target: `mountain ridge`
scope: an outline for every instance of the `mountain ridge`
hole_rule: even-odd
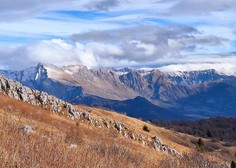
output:
[[[168,73],[164,73],[156,69],[152,70],[137,70],[130,68],[119,69],[109,68],[100,68],[90,69],[85,66],[79,65],[74,65],[59,67],[52,65],[47,65],[39,64],[35,67],[33,67],[20,71],[4,71],[0,70],[0,74],[2,74],[34,89],[44,91],[64,100],[78,104],[83,104],[90,105],[95,104],[98,106],[107,108],[108,104],[117,111],[122,111],[122,108],[118,109],[116,104],[121,104],[125,102],[127,109],[124,113],[131,114],[130,110],[136,100],[137,107],[143,105],[134,98],[141,97],[150,102],[150,107],[154,105],[159,108],[163,108],[167,111],[180,115],[193,116],[199,109],[196,103],[191,103],[190,99],[195,102],[199,99],[193,99],[194,96],[199,95],[209,95],[209,100],[213,98],[210,89],[218,85],[220,88],[221,83],[227,83],[233,91],[234,89],[236,77],[232,76],[228,76],[220,74],[214,70]],[[227,115],[227,111],[221,108],[208,108],[207,103],[203,101],[202,109],[206,109],[202,117],[212,116],[213,110],[224,110],[220,113]],[[110,103],[95,103],[96,99],[99,102],[105,101]],[[147,115],[146,119],[150,119],[148,113],[152,111],[146,111]],[[226,90],[230,98],[232,93]],[[220,93],[216,99],[222,99]],[[132,108],[135,109],[132,113],[140,111],[138,109]],[[217,100],[216,103],[224,103]],[[191,105],[186,106],[186,102]],[[234,106],[235,105],[231,105],[233,110]],[[235,115],[232,111],[230,114]],[[174,117],[172,119],[180,119]]]

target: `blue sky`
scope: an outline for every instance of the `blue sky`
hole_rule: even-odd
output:
[[[141,67],[159,67],[164,70],[192,70],[214,68],[227,73],[231,73],[236,71],[236,56],[230,53],[235,53],[236,41],[236,0],[217,0],[213,2],[201,0],[138,0],[134,1],[128,0],[55,0],[48,1],[44,0],[39,1],[23,0],[19,1],[15,0],[4,1],[0,0],[0,68],[17,69],[20,62],[23,68],[37,64],[38,62],[57,65],[82,64],[92,67],[136,66]]]

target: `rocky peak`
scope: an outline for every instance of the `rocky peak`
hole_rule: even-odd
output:
[[[67,65],[69,66],[64,66],[63,65],[62,70],[71,72],[72,73],[85,72],[89,70],[87,66],[81,65]]]
[[[134,70],[131,71],[125,74],[119,76],[119,80],[126,86],[140,93],[143,93],[148,84],[147,83],[146,81],[138,71]]]
[[[168,79],[164,73],[157,69],[151,71],[149,76],[147,76],[147,78],[149,82],[149,83],[156,84],[162,84],[166,82],[170,82],[169,81]]]
[[[43,64],[38,64],[35,69],[36,69],[35,79],[36,81],[40,81],[44,80],[48,78],[47,71],[47,70],[44,66]]]
[[[116,74],[121,75],[129,73],[129,72],[133,71],[133,69],[128,67],[123,68],[119,69],[113,68],[110,70],[116,73]]]

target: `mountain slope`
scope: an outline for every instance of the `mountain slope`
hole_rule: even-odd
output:
[[[0,71],[5,76],[18,81],[31,88],[46,92],[59,98],[72,103],[103,107],[126,113],[132,116],[141,117],[145,119],[150,119],[150,117],[158,117],[152,119],[167,119],[177,120],[181,116],[186,115],[188,119],[197,118],[222,115],[229,116],[236,116],[234,111],[235,105],[232,103],[234,100],[235,85],[236,77],[223,75],[218,73],[214,70],[197,71],[187,72],[164,73],[156,69],[152,70],[135,70],[130,68],[116,69],[103,68],[89,69],[84,66],[72,66],[58,67],[51,65],[45,65],[39,64],[38,66],[29,68],[21,71]],[[228,84],[231,88],[227,95],[220,92],[226,92],[222,89],[217,91],[216,87],[221,88],[221,83]],[[172,117],[160,117],[158,110],[165,111],[166,115]],[[136,97],[142,97],[143,101],[137,101]],[[219,108],[219,106],[223,106],[226,104],[228,108]],[[212,91],[220,93],[215,96]],[[229,101],[221,101],[222,98]],[[212,105],[206,102],[212,101]],[[143,109],[142,114],[140,109]],[[204,99],[205,96],[209,98]],[[144,109],[144,104],[146,108]]]
[[[181,109],[182,112],[186,112],[193,115],[200,116],[210,117],[217,116],[223,116],[228,117],[232,116],[236,117],[236,87],[223,82],[214,82],[208,84],[204,86],[204,90],[198,94],[189,97],[185,99],[182,99],[178,100],[180,105],[181,103],[183,106]]]

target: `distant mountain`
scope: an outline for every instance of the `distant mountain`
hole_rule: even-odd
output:
[[[200,84],[202,83],[214,81],[220,81],[225,80],[229,78],[229,76],[221,74],[219,74],[216,70],[212,69],[208,70],[198,71],[184,71],[172,72],[166,73],[167,77],[172,81],[176,82],[177,84],[186,85]]]
[[[183,85],[193,87],[197,87],[199,90],[199,92],[193,95],[177,100],[176,103],[181,107],[172,109],[181,114],[185,114],[196,118],[220,116],[228,117],[232,116],[236,117],[236,104],[235,106],[236,98],[236,76],[229,76],[221,74],[214,70],[203,70],[205,71],[174,72],[166,73],[167,77],[172,81],[178,83],[176,84]]]
[[[213,116],[236,116],[235,110],[236,106],[234,102],[234,95],[236,88],[236,77],[220,74],[213,70],[181,72],[164,73],[156,69],[150,70],[137,70],[130,68],[119,69],[109,68],[100,68],[90,69],[85,66],[79,65],[75,65],[60,67],[49,65],[38,64],[37,66],[20,71],[6,71],[0,70],[0,73],[7,77],[18,81],[25,85],[37,90],[44,91],[61,99],[77,104],[83,104],[108,108],[114,110],[127,113],[130,116],[147,119],[154,117],[153,119],[171,119],[175,120],[180,119],[184,115],[189,117],[198,118]],[[161,110],[170,116],[168,117],[162,114],[162,117],[158,115]]]
[[[190,97],[178,100],[177,102],[183,106],[178,110],[174,109],[182,114],[187,113],[193,115],[191,116],[212,117],[217,116],[228,117],[232,116],[236,117],[236,87],[223,82],[214,82],[202,85],[203,90],[199,93]]]
[[[178,85],[168,79],[165,74],[158,70],[146,71],[142,70],[142,71],[131,69],[114,70],[105,68],[89,69],[84,66],[76,66],[57,67],[53,65],[45,65],[39,64],[39,65],[20,71],[0,71],[0,73],[7,77],[18,81],[29,87],[48,92],[60,98],[70,101],[78,96],[91,95],[113,100],[123,100],[132,99],[138,96],[144,97],[153,103],[158,105],[158,102],[173,102],[179,98],[183,98],[195,93],[195,90],[186,86]],[[77,96],[72,97],[75,91]],[[57,91],[61,89],[61,93]]]

